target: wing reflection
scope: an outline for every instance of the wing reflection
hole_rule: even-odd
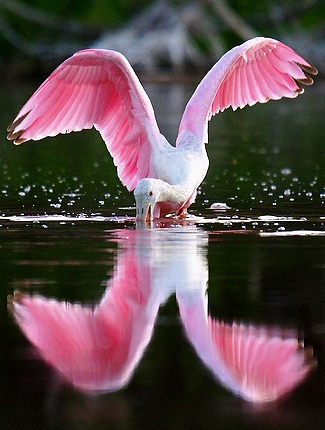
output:
[[[304,379],[311,367],[311,360],[307,360],[310,351],[305,349],[300,345],[295,335],[275,327],[270,328],[234,323],[230,324],[211,318],[208,314],[208,298],[203,284],[201,288],[191,292],[188,298],[186,290],[177,292],[177,296],[181,318],[188,338],[201,359],[223,385],[235,394],[251,402],[266,402],[273,401],[292,390]]]
[[[306,375],[310,367],[305,361],[305,356],[295,337],[284,338],[280,330],[276,333],[266,329],[240,324],[227,324],[211,318],[207,311],[207,294],[208,270],[206,254],[207,232],[201,231],[194,226],[184,226],[179,228],[132,230],[123,229],[115,232],[118,248],[114,273],[99,304],[94,308],[84,305],[66,303],[36,295],[16,294],[11,304],[14,316],[22,331],[40,353],[42,357],[76,388],[87,391],[112,391],[120,389],[127,384],[151,339],[159,308],[175,290],[181,318],[186,334],[200,358],[221,382],[235,394],[251,401],[264,402],[273,400],[293,389]]]
[[[183,230],[175,242],[175,232],[168,230],[116,230],[116,236],[119,246],[114,273],[100,302],[94,309],[85,305],[68,303],[46,298],[39,295],[32,296],[16,293],[10,307],[18,324],[26,336],[37,349],[42,357],[68,381],[78,388],[87,391],[115,391],[126,385],[140,360],[151,337],[159,307],[174,291],[179,282],[183,285],[190,283],[195,271],[195,264],[198,246],[198,237],[204,236],[195,229],[195,236],[190,232],[194,229],[190,227]]]
[[[42,357],[76,387],[87,391],[96,390],[110,391],[122,388],[129,380],[151,337],[162,294],[153,290],[151,277],[152,261],[138,257],[136,249],[137,231],[128,231],[127,237],[124,231],[119,234],[120,247],[113,277],[109,282],[106,290],[99,304],[93,309],[89,306],[68,303],[42,297],[16,294],[12,305],[15,318],[22,331],[39,351]]]

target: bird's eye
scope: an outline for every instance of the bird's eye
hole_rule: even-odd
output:
[[[150,197],[154,194],[153,193],[152,191],[149,191],[149,195]]]

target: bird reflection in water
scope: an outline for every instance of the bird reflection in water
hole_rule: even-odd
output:
[[[197,300],[193,301],[193,294],[189,303],[187,295],[182,293],[178,295],[178,300],[181,317],[188,337],[198,355],[204,363],[212,372],[221,383],[235,394],[251,402],[262,403],[272,401],[295,388],[305,377],[310,369],[311,359],[309,365],[306,359],[311,355],[309,349],[305,350],[298,342],[293,333],[288,333],[278,328],[272,328],[234,323],[230,324],[211,318],[207,311],[207,297],[197,291]]]
[[[128,383],[152,336],[155,322],[160,306],[175,292],[185,333],[200,358],[222,384],[233,393],[251,402],[263,402],[272,401],[295,388],[304,379],[312,364],[306,360],[306,351],[299,343],[295,335],[285,336],[282,330],[241,324],[229,324],[213,319],[208,313],[208,298],[207,294],[208,268],[206,255],[207,233],[191,225],[180,228],[121,230],[115,232],[119,244],[114,273],[99,304],[94,308],[85,305],[62,302],[37,295],[33,296],[17,293],[10,301],[10,307],[18,325],[46,362],[56,369],[62,377],[78,389],[88,392],[99,392],[116,391]]]

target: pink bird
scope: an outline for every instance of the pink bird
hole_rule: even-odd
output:
[[[169,144],[159,130],[151,103],[131,66],[122,54],[107,50],[88,49],[78,52],[66,60],[51,74],[26,103],[8,128],[8,138],[19,144],[23,142],[94,127],[99,131],[116,165],[119,178],[129,191],[134,190],[136,205],[136,219],[140,222],[172,213],[179,217],[186,217],[187,209],[195,200],[197,189],[205,177],[209,164],[205,146],[208,141],[208,122],[212,116],[229,107],[236,108],[285,97],[293,98],[303,91],[301,84],[312,85],[313,79],[309,76],[318,74],[316,69],[289,47],[274,39],[257,37],[233,48],[220,59],[201,81],[187,105],[181,121],[175,147]]]

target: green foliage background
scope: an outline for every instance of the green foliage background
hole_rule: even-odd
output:
[[[43,57],[43,51],[49,57],[59,43],[74,42],[87,46],[97,38],[105,31],[117,29],[123,25],[127,25],[128,21],[157,0],[58,0],[54,1],[34,0],[0,0],[0,68],[12,60],[34,58],[27,46],[32,45],[37,46],[39,60]],[[325,16],[325,2],[318,0],[287,0],[283,1],[275,0],[262,0],[257,2],[249,0],[230,0],[226,3],[249,25],[262,35],[274,37],[280,37],[282,33],[298,34],[302,31],[307,32],[321,31]],[[230,46],[238,42],[239,38],[228,27],[214,11],[212,1],[206,0],[204,6],[209,23],[215,24],[219,36]],[[183,0],[170,0],[168,4],[176,9],[190,2]],[[208,41],[203,38],[197,37],[202,52],[208,53]]]

